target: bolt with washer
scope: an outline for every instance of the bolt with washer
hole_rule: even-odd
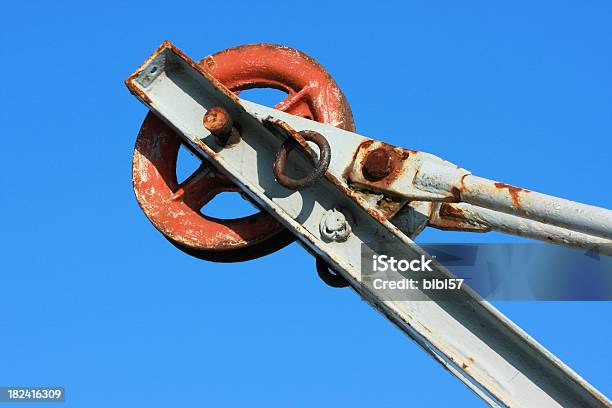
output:
[[[351,233],[351,228],[346,219],[343,213],[335,209],[327,210],[320,223],[320,233],[323,238],[329,241],[341,242],[346,241]]]

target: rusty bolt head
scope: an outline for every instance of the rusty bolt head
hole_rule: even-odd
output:
[[[371,181],[381,180],[390,174],[392,169],[390,154],[383,148],[377,148],[366,155],[363,165],[362,173],[365,178]]]
[[[232,129],[232,121],[227,111],[221,107],[214,107],[209,109],[208,109],[203,119],[203,123],[206,129],[210,131],[214,135],[226,135],[230,133]]]

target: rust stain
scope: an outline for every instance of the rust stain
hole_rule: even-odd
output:
[[[459,208],[455,206],[446,203],[442,203],[440,207],[439,212],[440,216],[447,217],[464,218],[464,211]]]
[[[392,218],[407,202],[404,200],[396,200],[389,197],[384,197],[383,199],[379,200],[377,204],[377,208],[382,212],[384,216],[388,219]]]
[[[207,70],[213,70],[216,64],[214,58],[214,56],[208,56],[206,57],[200,61],[200,64],[205,66]]]
[[[376,150],[381,149],[388,155],[389,166],[389,170],[388,175],[380,180],[376,184],[387,187],[389,186],[397,179],[402,175],[403,171],[403,162],[410,154],[409,152],[403,149],[386,144],[383,143],[381,147]]]
[[[438,229],[452,231],[486,232],[492,230],[489,226],[470,219],[468,214],[463,210],[452,204],[446,203],[441,203],[436,215],[430,220],[429,225],[433,226]]]
[[[462,369],[466,370],[469,366],[474,364],[475,363],[475,359],[473,357],[469,357],[467,362],[463,362],[462,365]]]
[[[144,102],[145,104],[150,105],[152,104],[152,100],[148,97],[149,96],[137,87],[131,82],[128,82],[126,79],[126,84],[131,93]]]
[[[501,190],[503,189],[507,189],[510,196],[516,208],[520,208],[520,193],[528,193],[531,191],[517,187],[503,183],[499,182],[494,183],[494,184],[496,188]]]
[[[350,182],[350,176],[353,170],[354,164],[361,149],[366,149],[374,143],[374,140],[369,139],[360,143],[360,144],[355,150],[353,154],[353,157],[349,164],[344,171],[342,175],[343,178],[348,182]]]
[[[460,182],[460,188],[454,187],[451,188],[451,196],[448,197],[442,200],[446,202],[457,203],[461,202],[461,192],[466,190],[465,189],[465,178],[470,174],[465,174],[461,177]]]
[[[166,40],[145,60],[141,66],[128,77],[124,82],[132,94],[140,99],[147,104],[151,104],[152,102],[150,98],[136,86],[135,87],[134,82],[142,72],[147,65],[160,53],[167,47],[171,46],[171,43],[167,40]]]
[[[470,175],[469,174],[468,172],[467,174],[465,174],[461,177],[460,184],[461,187],[460,188],[462,191],[465,190],[465,178]],[[459,168],[458,165],[457,167]]]
[[[151,61],[160,53],[167,47],[169,46],[170,42],[166,39],[143,63],[140,67],[125,80],[126,85],[129,87],[128,83],[134,81],[140,74],[149,63]]]
[[[452,202],[457,203],[461,201],[461,190],[456,187],[452,187],[451,190],[451,196],[446,198],[445,199],[446,202]]]
[[[373,181],[378,181],[389,175],[392,169],[391,156],[385,148],[378,148],[371,151],[365,157],[362,169],[363,176],[368,180]]]
[[[370,182],[372,186],[384,189],[389,186],[396,180],[401,177],[405,170],[403,162],[416,152],[412,150],[405,149],[386,144],[381,142],[377,142],[375,150],[367,151],[372,148],[373,140],[364,140],[354,152],[353,159],[350,164],[343,173],[343,178],[349,182],[358,156],[360,152],[366,151],[361,170],[364,178]]]

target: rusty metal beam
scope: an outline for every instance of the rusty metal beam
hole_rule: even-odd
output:
[[[384,300],[361,283],[361,260],[358,255],[364,246],[377,253],[385,251],[398,257],[425,255],[423,251],[385,217],[375,204],[350,187],[343,177],[361,145],[369,140],[361,136],[240,100],[171,44],[165,42],[126,82],[132,93],[184,137],[196,152],[209,160],[263,208],[293,233],[303,245],[320,256],[345,278],[358,293],[413,339],[440,363],[492,406],[519,407],[611,407],[612,403],[604,396],[489,304],[478,298],[469,288],[455,291],[449,299],[424,301],[430,295],[417,290],[402,301]],[[279,185],[273,177],[272,166],[281,143],[290,137],[307,149],[303,139],[295,131],[312,130],[323,135],[331,147],[331,162],[323,178],[309,189],[290,191]],[[229,148],[224,147],[203,125],[202,119],[208,110],[216,106],[224,107],[241,130],[240,140]],[[350,226],[350,234],[342,240],[325,240],[320,231],[322,223],[332,210],[341,210]],[[310,163],[307,156],[298,156],[292,162],[297,170],[308,171]],[[432,276],[445,278],[453,275],[435,261]],[[380,248],[379,241],[393,244],[391,249]],[[424,192],[430,198],[442,195],[437,192]],[[404,158],[399,150],[397,159],[404,160],[413,153]],[[413,156],[424,158],[429,156],[417,153]],[[155,75],[150,75],[153,66]]]

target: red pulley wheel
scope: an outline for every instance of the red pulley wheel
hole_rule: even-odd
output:
[[[150,112],[145,119],[138,136],[133,157],[133,184],[136,197],[141,208],[153,225],[172,243],[185,252],[202,259],[225,262],[241,261],[256,258],[278,250],[293,241],[294,237],[270,215],[263,211],[246,217],[231,219],[220,219],[204,215],[199,211],[218,193],[240,191],[229,179],[219,173],[206,161],[189,177],[181,183],[177,182],[176,169],[178,155],[182,142],[181,137]],[[354,124],[351,111],[347,101],[337,84],[320,64],[302,52],[283,46],[264,44],[251,44],[227,49],[202,59],[200,64],[234,93],[253,88],[273,88],[287,92],[287,97],[273,108],[354,132]]]

